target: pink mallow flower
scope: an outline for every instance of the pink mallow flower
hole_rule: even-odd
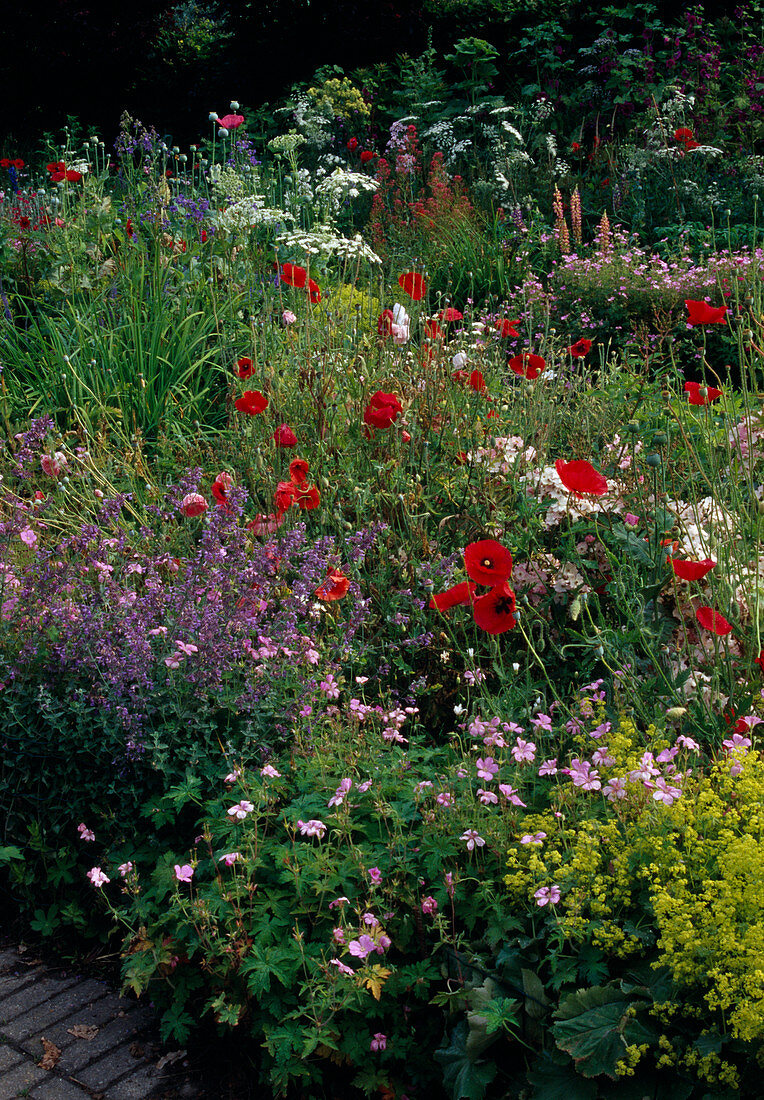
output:
[[[95,887],[100,888],[111,881],[107,875],[102,871],[100,867],[94,867],[87,873],[87,877]]]
[[[310,837],[317,836],[321,839],[326,831],[327,827],[324,823],[316,819],[312,819],[306,822],[298,819],[297,824],[301,835]]]
[[[238,803],[227,810],[227,815],[238,820],[243,820],[254,810],[254,806],[249,800],[242,800]]]
[[[78,824],[77,830],[80,836],[80,839],[86,842],[91,842],[95,841],[95,834],[84,823]]]
[[[379,868],[375,867],[369,869],[368,874],[372,885],[377,886],[381,884],[382,880],[382,874]]]
[[[375,1052],[383,1051],[386,1049],[387,1041],[387,1036],[383,1033],[375,1033],[370,1042],[370,1051]]]
[[[421,907],[423,914],[430,916],[435,914],[438,908],[437,900],[433,897],[428,895],[423,899]]]
[[[536,747],[535,743],[526,741],[518,737],[515,744],[511,750],[511,754],[517,763],[534,762],[536,751]]]
[[[377,950],[377,945],[372,937],[365,933],[360,935],[357,940],[351,940],[348,947],[350,954],[363,960],[373,951]]]
[[[194,874],[194,868],[188,864],[183,865],[174,865],[175,877],[179,882],[190,883]]]
[[[500,769],[498,765],[490,755],[484,759],[479,757],[476,761],[477,776],[487,781],[492,781]]]

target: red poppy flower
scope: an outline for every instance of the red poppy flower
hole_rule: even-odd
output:
[[[447,307],[439,312],[438,316],[441,321],[446,322],[454,322],[459,320],[463,320],[463,313],[453,307]]]
[[[316,304],[320,303],[322,296],[320,288],[317,282],[311,278],[308,281],[309,296],[311,303]]]
[[[754,663],[758,664],[763,673],[764,671],[764,649],[760,651],[759,657],[755,659]]]
[[[717,323],[722,324],[726,324],[726,307],[711,307],[707,302],[703,301],[685,300],[685,305],[687,306],[689,314],[687,320],[690,325],[701,325]]]
[[[320,492],[316,486],[311,486],[295,485],[294,492],[294,502],[298,505],[301,510],[313,510],[319,507],[320,503]]]
[[[567,349],[573,358],[581,358],[586,356],[590,351],[592,347],[592,341],[586,338],[581,338],[573,344]]]
[[[251,357],[240,357],[237,361],[235,372],[240,379],[248,379],[254,372],[254,366]]]
[[[699,143],[695,139],[690,138],[684,142],[684,146],[687,151],[691,151],[692,150],[700,147]]]
[[[244,123],[245,119],[243,115],[233,114],[228,114],[216,120],[221,127],[230,131],[237,129]]]
[[[297,439],[294,433],[290,427],[285,423],[278,426],[274,433],[274,441],[277,447],[289,448],[297,446]]]
[[[433,595],[430,601],[429,607],[444,612],[454,607],[473,603],[475,598],[476,585],[469,582],[461,582],[444,592]]]
[[[0,168],[5,168],[5,169],[9,168],[11,164],[11,160],[6,157],[4,158],[0,158]]]
[[[686,127],[682,127],[675,130],[674,135],[675,140],[682,142],[686,141],[688,139],[693,139],[694,135],[692,130]]]
[[[534,380],[542,373],[546,366],[546,362],[541,356],[526,352],[524,352],[508,360],[508,365],[513,372],[530,380]]]
[[[71,182],[79,182],[82,178],[82,174],[75,170],[69,169],[65,171],[64,176],[65,180]]]
[[[221,472],[214,480],[211,488],[212,494],[220,506],[227,510],[230,510],[227,493],[231,488],[233,484],[233,480],[230,474],[226,472]]]
[[[126,222],[126,232],[128,236],[131,240],[134,236],[134,230],[131,219],[129,217]]]
[[[575,460],[568,462],[558,459],[555,463],[556,470],[563,484],[575,498],[581,499],[584,494],[599,496],[605,494],[608,490],[608,483],[604,476],[600,473],[586,460]]]
[[[443,340],[444,334],[437,321],[433,319],[429,319],[424,322],[425,331],[428,337],[437,340]]]
[[[13,167],[19,170],[25,168],[25,161],[21,158],[16,158],[12,160]]]
[[[684,391],[688,394],[689,404],[701,406],[707,404],[719,398],[722,394],[722,390],[708,386],[703,386],[699,383],[695,382],[686,382],[684,386]]]
[[[719,636],[726,636],[732,632],[733,627],[722,614],[707,606],[703,606],[696,609],[696,618],[701,627],[714,633]]]
[[[290,508],[293,502],[296,485],[293,481],[287,482],[279,482],[274,495],[274,499],[277,511],[280,516]]]
[[[478,370],[472,370],[466,383],[475,391],[482,394],[487,393],[487,386],[483,374]]]
[[[180,505],[180,510],[185,517],[195,517],[203,514],[209,508],[205,499],[200,493],[189,493],[184,496]]]
[[[50,173],[56,173],[60,172],[63,173],[65,169],[65,164],[62,160],[57,162],[51,162],[46,165],[46,170]]]
[[[319,599],[326,601],[335,601],[343,598],[348,592],[350,583],[349,579],[339,570],[329,567],[327,570],[327,579],[314,591]]]
[[[354,152],[358,147],[358,141],[356,137],[351,137],[347,143],[347,148],[350,152]]]
[[[501,339],[511,337],[519,338],[520,334],[516,330],[514,326],[520,323],[519,320],[500,319],[496,321],[495,326]]]
[[[399,275],[398,283],[401,287],[413,300],[418,301],[422,299],[426,292],[426,284],[422,275],[412,272]]]
[[[495,635],[505,632],[515,627],[516,621],[514,614],[516,607],[515,595],[509,584],[505,582],[493,588],[485,595],[475,600],[473,611],[475,624],[490,634]]]
[[[710,559],[706,559],[701,561],[695,561],[680,559],[675,559],[670,557],[666,559],[671,566],[675,574],[679,579],[689,581],[698,581],[704,577],[716,566],[716,562]]]
[[[268,405],[268,400],[261,392],[246,390],[234,403],[237,410],[250,415],[256,415],[263,412]]]
[[[369,403],[364,412],[363,420],[366,425],[380,429],[389,428],[403,411],[402,406],[396,395],[377,391],[371,398]]]
[[[306,459],[296,458],[290,462],[289,471],[291,481],[297,485],[303,485],[307,480],[307,475],[309,468],[309,464]]]
[[[283,524],[284,518],[283,513],[267,515],[259,513],[254,519],[247,524],[247,528],[252,531],[256,535],[260,536],[273,534]]]
[[[511,574],[513,565],[511,553],[501,544],[494,540],[486,539],[472,543],[467,546],[464,553],[465,568],[470,578],[481,584],[495,586],[507,581]]]
[[[201,231],[200,238],[202,244],[206,243],[208,238],[208,235],[206,230],[202,229]]]
[[[374,151],[369,150],[365,150],[361,152],[360,157],[361,163],[367,163],[373,159],[375,155]]]
[[[392,336],[392,326],[394,322],[394,316],[391,310],[387,309],[382,312],[377,323],[377,330],[379,335],[387,337]]]
[[[282,281],[288,285],[300,289],[305,288],[307,281],[307,273],[305,268],[289,263],[285,263],[281,265],[279,270]]]

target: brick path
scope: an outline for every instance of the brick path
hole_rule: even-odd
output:
[[[180,1090],[168,1088],[173,1071],[168,1065],[163,1074],[140,1040],[154,1020],[149,1010],[118,996],[104,983],[44,967],[37,959],[27,963],[15,948],[0,948],[0,1100],[15,1100],[20,1096],[36,1100],[141,1100],[166,1096],[199,1096],[198,1092],[186,1083]],[[158,1060],[166,1066],[172,1059]]]

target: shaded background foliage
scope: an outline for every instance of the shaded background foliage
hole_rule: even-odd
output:
[[[125,109],[180,142],[198,138],[201,118],[213,109],[225,111],[231,95],[250,107],[278,99],[294,82],[309,79],[319,66],[332,64],[351,70],[389,60],[399,54],[419,55],[430,33],[437,52],[445,53],[461,35],[479,36],[498,48],[501,83],[519,86],[535,77],[533,50],[518,58],[517,42],[550,16],[539,0],[386,0],[370,5],[359,0],[245,0],[241,3],[191,0],[171,4],[145,0],[116,0],[108,6],[73,0],[32,0],[24,5],[3,3],[4,49],[0,55],[0,85],[5,89],[0,108],[0,133],[11,136],[19,146],[30,133],[59,130],[72,115],[110,138],[117,130],[120,115]],[[573,44],[588,42],[605,17],[629,26],[639,36],[649,12],[660,20],[676,13],[675,5],[634,3],[605,8],[585,0],[567,0],[553,12],[562,36]],[[696,6],[710,18],[735,23],[736,4],[729,0]]]

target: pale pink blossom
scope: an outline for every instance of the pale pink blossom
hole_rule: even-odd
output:
[[[317,836],[321,839],[326,831],[327,827],[324,823],[316,819],[312,819],[306,822],[298,819],[297,824],[301,835],[310,837]]]
[[[244,820],[249,813],[253,812],[254,806],[249,800],[242,800],[241,801],[227,810],[227,815],[238,820]]]
[[[472,829],[468,829],[461,835],[460,839],[465,840],[467,843],[468,850],[472,851],[477,847],[481,847],[485,845],[485,840],[480,836],[476,830]]]
[[[86,876],[96,888],[101,888],[112,880],[102,871],[100,867],[93,867],[87,874]]]
[[[175,877],[179,882],[190,883],[194,874],[194,867],[188,864],[183,865],[174,865]]]
[[[86,842],[93,842],[96,838],[94,832],[87,827],[83,822],[77,826],[77,830],[80,836],[80,839]]]
[[[560,901],[561,893],[557,884],[550,887],[542,887],[533,894],[534,898],[536,898],[538,907],[542,907],[548,904],[555,904]]]
[[[375,1033],[370,1042],[370,1049],[372,1052],[385,1051],[387,1044],[387,1036],[383,1033]]]
[[[428,915],[434,915],[438,908],[437,900],[429,895],[423,899],[421,907],[423,914]]]

